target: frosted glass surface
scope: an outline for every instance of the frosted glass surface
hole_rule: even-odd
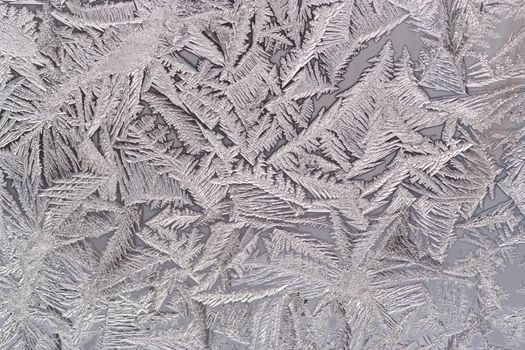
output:
[[[142,0],[128,1],[68,0],[0,0],[0,349],[302,350],[421,349],[525,349],[525,124],[525,5],[522,0]]]

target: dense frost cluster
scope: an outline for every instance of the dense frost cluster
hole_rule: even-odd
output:
[[[96,349],[209,350],[525,349],[525,1],[509,0],[0,0],[0,349],[26,350]]]

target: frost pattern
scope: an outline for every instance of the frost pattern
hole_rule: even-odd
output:
[[[1,0],[0,7],[0,349],[238,349],[269,350],[388,349],[523,349],[525,345],[525,123],[525,3],[521,0],[106,0]]]

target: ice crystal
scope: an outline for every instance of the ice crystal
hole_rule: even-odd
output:
[[[524,260],[525,252],[525,3],[521,0],[106,0],[0,0],[0,349],[302,350],[417,349],[523,349],[525,345]]]

